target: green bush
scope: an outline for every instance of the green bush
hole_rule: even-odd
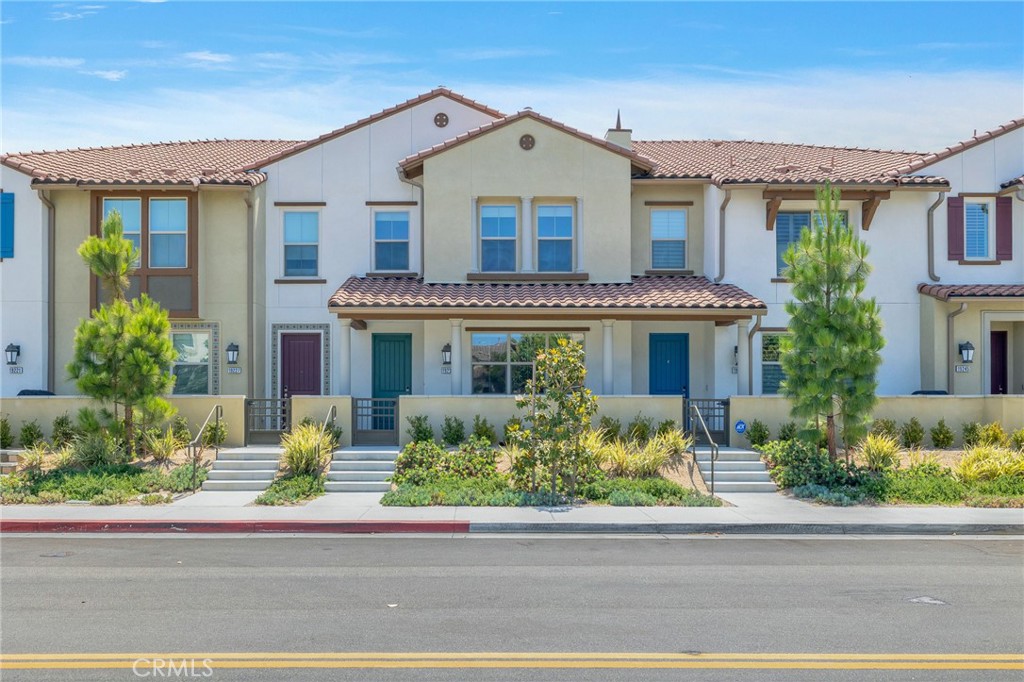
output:
[[[71,443],[77,435],[77,431],[72,420],[68,414],[65,413],[54,418],[52,425],[51,441],[54,447],[59,448]]]
[[[1024,427],[1013,432],[1009,437],[1010,447],[1018,451],[1024,451]]]
[[[917,417],[913,417],[900,428],[900,442],[904,448],[920,448],[923,443],[924,437],[924,429]]]
[[[150,493],[142,496],[139,499],[140,504],[144,506],[149,506],[173,502],[173,496],[168,494]]]
[[[412,415],[406,418],[409,425],[406,431],[412,442],[416,443],[423,442],[433,442],[435,438],[433,427],[430,424],[427,415]]]
[[[953,444],[955,439],[955,435],[952,430],[947,425],[943,417],[939,421],[930,431],[933,447],[941,449],[949,449]]]
[[[41,491],[36,497],[39,504],[59,504],[65,502],[66,498],[62,492],[58,490],[49,490],[47,491]]]
[[[343,427],[335,423],[330,423],[327,428],[327,433],[333,436],[335,443],[340,444],[344,431]],[[323,422],[319,422],[310,416],[306,416],[298,423],[301,425],[310,425],[315,426],[319,429],[323,429]]]
[[[489,476],[496,473],[496,451],[485,441],[474,437],[454,451],[448,451],[433,441],[424,441],[411,443],[406,446],[396,459],[395,472],[390,479],[393,484],[400,486],[404,485],[421,486],[444,478],[465,479]]]
[[[702,494],[692,489],[683,487],[678,484],[661,477],[638,479],[610,478],[597,480],[580,487],[580,496],[591,501],[611,503],[610,498],[617,492],[630,495],[641,494],[653,497],[658,503],[673,506],[721,506],[721,501],[711,496]]]
[[[963,447],[965,448],[969,448],[979,444],[981,435],[981,425],[976,422],[967,422],[962,425]]]
[[[999,422],[992,422],[981,427],[977,445],[997,447],[1001,448],[1009,446],[1010,441],[1008,436],[1002,426]]]
[[[678,430],[678,426],[676,421],[672,419],[666,419],[659,423],[655,431],[655,436],[661,436]]]
[[[300,425],[289,432],[282,435],[281,444],[283,450],[280,463],[294,476],[305,475],[314,475],[319,476],[331,460],[336,444],[331,433],[323,433],[320,426],[313,424]]]
[[[4,415],[0,415],[0,449],[12,448],[14,441],[12,430],[8,418]]]
[[[209,471],[209,466],[203,464],[187,463],[173,469],[168,475],[168,479],[167,488],[173,492],[184,492],[192,489],[193,468],[195,471],[195,475],[196,487],[201,486],[206,479]]]
[[[780,441],[795,440],[797,437],[797,427],[795,423],[791,421],[783,423],[779,428],[778,439]]]
[[[1002,477],[1019,477],[1024,479],[1024,452],[1010,450],[987,445],[979,445],[967,450],[964,455],[954,468],[954,473],[959,480],[967,483],[990,480]]]
[[[106,432],[98,431],[78,435],[72,445],[75,463],[85,468],[101,467],[115,464],[123,459],[124,454],[121,442]]]
[[[324,481],[322,477],[314,474],[296,474],[282,477],[273,481],[269,487],[254,500],[255,504],[275,506],[293,504],[312,499],[325,493]]]
[[[891,472],[884,477],[880,495],[876,492],[875,496],[891,503],[927,504],[955,504],[961,501],[965,493],[965,486],[943,470],[936,471],[936,465],[911,466],[905,471]]]
[[[607,500],[611,506],[656,506],[658,503],[658,499],[647,493],[638,491],[614,490]]]
[[[510,489],[507,477],[500,474],[490,474],[472,479],[461,479],[450,477],[441,477],[419,485],[405,483],[386,493],[380,501],[383,506],[525,506],[564,504],[565,500],[560,496],[552,497],[546,493],[527,493]]]
[[[513,416],[507,420],[503,428],[503,443],[512,443],[511,434],[522,429],[522,422],[521,418]]]
[[[850,506],[856,504],[860,501],[857,496],[849,494],[849,490],[834,490],[824,486],[816,484],[806,484],[792,488],[792,492],[795,497],[803,499],[809,499],[824,504],[835,506]]]
[[[227,426],[225,420],[220,420],[208,422],[202,432],[201,443],[204,448],[219,447],[227,440]]]
[[[770,440],[770,431],[768,426],[758,419],[754,419],[747,430],[747,437],[752,447],[757,448],[761,447]]]
[[[900,432],[894,419],[882,418],[874,420],[870,432],[875,434],[889,437],[898,440],[900,436]]]
[[[37,443],[44,440],[42,431],[36,419],[23,423],[19,433],[19,440],[22,448],[28,449],[33,447]]]
[[[614,441],[619,439],[622,429],[622,425],[620,420],[611,417],[607,415],[602,415],[599,420],[598,425],[599,430],[603,433],[604,438],[606,442]]]
[[[498,443],[497,433],[493,425],[485,418],[478,415],[474,415],[472,436],[480,440],[484,440],[492,446]]]
[[[176,437],[172,429],[168,428],[166,432],[162,434],[158,431],[154,433],[147,433],[145,437],[146,438],[145,447],[152,457],[154,462],[161,465],[166,464],[183,445]]]
[[[41,472],[45,457],[49,454],[49,450],[44,442],[37,442],[24,450],[20,455],[18,459],[18,469],[27,472]]]
[[[97,494],[90,499],[90,503],[93,505],[105,506],[110,505],[124,504],[130,502],[135,496],[126,491],[118,489],[113,489]]]
[[[451,416],[445,416],[442,427],[442,439],[443,443],[450,446],[454,446],[458,445],[464,441],[466,436],[465,424],[461,419]]]
[[[866,465],[869,470],[877,472],[895,470],[899,464],[899,445],[892,437],[870,432],[860,447]]]
[[[190,431],[188,420],[182,416],[178,416],[173,420],[171,428],[176,438],[182,443],[187,444],[191,442],[193,438],[193,436]]]
[[[851,475],[843,464],[830,460],[826,451],[814,444],[801,440],[791,441],[772,441],[763,446],[762,453],[773,479],[781,488],[790,488],[812,483],[830,487],[849,484]]]
[[[653,419],[649,417],[643,417],[639,412],[628,425],[626,432],[629,439],[635,441],[641,445],[645,444],[651,437],[653,433]]]

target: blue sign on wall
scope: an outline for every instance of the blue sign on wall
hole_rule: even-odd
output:
[[[745,433],[747,427],[744,421],[740,420],[736,422],[735,429],[738,434],[742,434]]]

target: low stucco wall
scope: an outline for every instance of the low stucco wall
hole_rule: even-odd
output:
[[[929,429],[942,418],[956,436],[956,444],[961,445],[962,424],[968,422],[988,423],[993,421],[1000,422],[1006,431],[1010,432],[1024,427],[1024,395],[990,395],[962,396],[951,395],[947,396],[881,396],[872,416],[876,419],[885,418],[892,419],[901,424],[916,416],[925,429],[925,442],[930,443]],[[748,427],[757,418],[768,426],[773,437],[777,436],[779,425],[789,421],[796,421],[790,415],[790,405],[788,399],[780,396],[733,396],[730,401],[730,446],[743,447],[750,445],[745,437],[736,433],[735,426],[738,421],[743,420]]]
[[[88,407],[95,409],[100,408],[100,403],[84,396],[31,396],[0,399],[0,413],[8,418],[16,440],[22,424],[33,419],[37,421],[47,439],[52,435],[52,423],[55,418],[66,413],[74,419],[81,408]],[[192,433],[196,433],[214,406],[218,404],[223,407],[227,433],[226,446],[243,446],[245,435],[245,396],[213,396],[177,396],[168,399],[178,410],[177,415],[187,418]]]
[[[351,444],[351,433],[352,403],[350,396],[292,396],[291,401],[291,423],[296,424],[308,417],[314,420],[317,424],[322,424],[333,405],[337,410],[336,425],[341,427],[343,431],[339,446],[344,447]]]

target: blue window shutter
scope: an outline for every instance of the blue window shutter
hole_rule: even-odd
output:
[[[14,254],[14,193],[0,193],[0,258],[13,258]]]
[[[777,273],[781,274],[785,267],[783,256],[793,238],[792,234],[793,226],[793,215],[786,213],[778,213],[776,219],[776,226],[775,224],[776,239]]]

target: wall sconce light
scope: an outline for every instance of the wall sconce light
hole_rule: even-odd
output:
[[[5,348],[6,361],[8,365],[17,365],[20,355],[20,345],[10,344]]]
[[[975,350],[973,344],[969,342],[959,344],[959,352],[963,363],[968,364],[973,363],[973,359]]]
[[[226,348],[227,361],[229,365],[236,365],[238,360],[239,351],[239,347],[236,343],[232,342]]]
[[[441,349],[442,365],[445,366],[450,366],[452,362],[452,352],[450,343],[446,343]]]

